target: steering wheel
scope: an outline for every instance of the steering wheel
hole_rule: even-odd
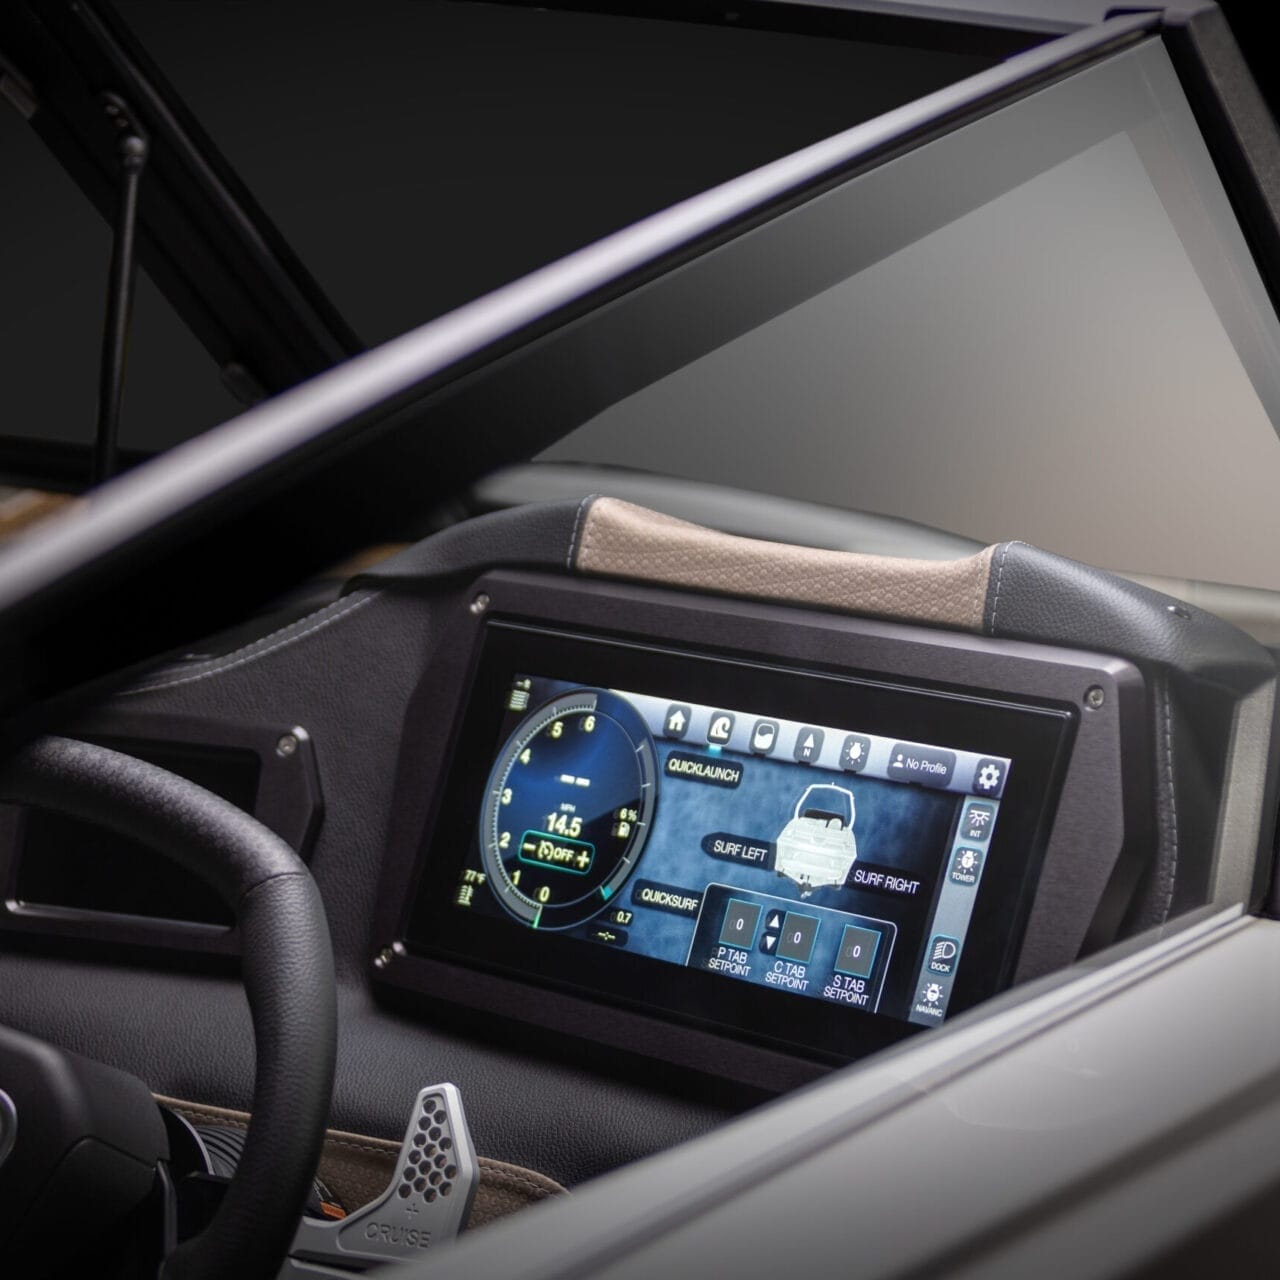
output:
[[[336,1043],[336,993],[331,946],[320,895],[305,865],[281,838],[228,802],[175,774],[107,748],[62,738],[44,737],[27,744],[0,767],[0,800],[61,812],[137,839],[208,881],[235,913],[241,936],[242,979],[251,1011],[257,1052],[251,1123],[237,1170],[213,1219],[203,1231],[170,1251],[160,1274],[173,1280],[275,1277],[288,1251],[318,1162],[331,1099]],[[0,1201],[21,1171],[24,1183],[61,1154],[37,1149],[43,1111],[67,1106],[67,1075],[78,1070],[72,1056],[13,1032],[0,1039],[0,1104],[9,1071],[10,1151],[0,1158]],[[127,1112],[144,1086],[132,1076],[75,1059],[109,1082],[92,1087],[111,1089],[117,1076],[133,1088],[132,1101],[97,1111]],[[14,1079],[30,1080],[41,1076],[18,1105],[13,1100]],[[5,1117],[0,1113],[0,1153],[5,1149]]]

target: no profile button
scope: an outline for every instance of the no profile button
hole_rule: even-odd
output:
[[[955,753],[949,751],[910,744],[896,743],[892,748],[887,772],[890,779],[936,788],[945,788],[950,784],[956,761]]]

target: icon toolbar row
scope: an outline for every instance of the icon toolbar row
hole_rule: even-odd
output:
[[[817,726],[802,726],[796,734],[791,751],[792,758],[799,763],[815,763],[822,754],[827,731]],[[750,753],[763,756],[773,755],[780,741],[780,721],[760,718],[754,720],[748,739]],[[707,746],[727,747],[733,738],[737,721],[735,713],[715,709],[710,714],[704,736]],[[663,736],[680,741],[688,740],[693,719],[692,707],[685,704],[670,704],[664,717]],[[869,757],[871,740],[863,735],[851,734],[846,737],[841,750],[841,764],[852,772],[861,771]]]
[[[694,723],[701,720],[690,704],[668,703],[662,721],[662,737],[687,743],[701,739],[711,748],[729,748],[738,735],[738,748],[763,757],[773,756],[783,740],[782,721],[765,718],[743,718],[750,727],[745,736],[738,732],[738,713],[716,709],[707,712],[704,726],[695,736]],[[894,780],[912,782],[938,789],[952,789],[953,778],[959,778],[957,752],[917,744],[895,743],[888,750],[882,774]],[[824,757],[829,730],[819,726],[798,725],[791,736],[790,756],[797,764],[816,765]],[[850,733],[838,736],[840,743],[835,765],[845,772],[861,773],[872,759],[873,739],[866,734]],[[968,789],[974,794],[998,797],[1002,792],[1009,762],[999,758],[978,757]]]

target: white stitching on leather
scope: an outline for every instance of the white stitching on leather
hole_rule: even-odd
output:
[[[378,599],[378,595],[367,595],[356,600],[335,602],[297,622],[259,639],[216,660],[214,665],[206,667],[198,673],[121,691],[121,696],[130,696],[190,684],[222,674],[278,651],[323,629]],[[329,614],[322,621],[315,621],[300,631],[292,631],[302,623],[316,618],[323,613]],[[275,643],[258,647],[277,636],[285,637]]]
[[[1163,701],[1165,725],[1164,738],[1167,776],[1169,788],[1170,828],[1172,858],[1169,876],[1169,889],[1162,916],[1162,920],[1167,920],[1172,907],[1179,856],[1175,780],[1174,776],[1171,701],[1167,678],[1163,683]]]
[[[990,621],[991,632],[994,633],[1001,589],[1003,572],[1006,558],[1013,542],[1006,542],[1002,550],[998,567]]]
[[[330,614],[335,618],[353,610],[355,604],[372,597],[361,596],[354,599],[340,599],[320,608],[245,644],[214,659],[207,659],[208,663],[226,663],[261,646],[276,638],[293,632],[305,623],[312,623],[323,615]]]
[[[597,494],[587,494],[579,505],[575,519],[565,563],[568,570],[572,572],[579,531],[587,509]]]

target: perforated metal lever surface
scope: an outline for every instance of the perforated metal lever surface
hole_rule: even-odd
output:
[[[385,1262],[407,1260],[454,1238],[466,1222],[479,1181],[479,1167],[467,1127],[458,1089],[447,1083],[425,1087],[417,1096],[390,1184],[381,1196],[337,1223],[305,1218],[299,1226],[283,1276],[307,1275],[307,1261],[361,1271]]]

